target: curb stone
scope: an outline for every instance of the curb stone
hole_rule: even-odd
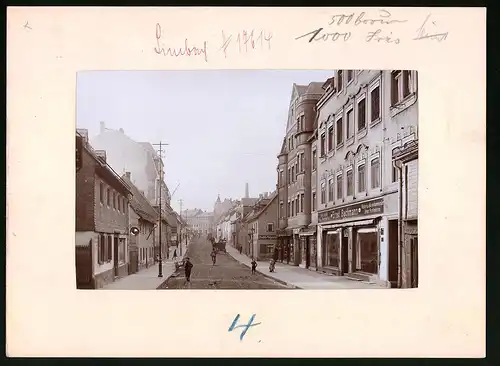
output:
[[[271,276],[266,273],[256,269],[256,271],[265,277],[270,279],[281,284],[293,289],[302,289],[302,288],[282,280],[276,278]],[[239,261],[228,252],[226,254],[234,259],[239,263],[249,268],[251,268],[252,267],[245,263]]]

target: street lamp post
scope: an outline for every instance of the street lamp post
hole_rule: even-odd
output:
[[[254,258],[254,237],[255,229],[253,226],[250,230],[251,242],[251,254],[253,260]]]

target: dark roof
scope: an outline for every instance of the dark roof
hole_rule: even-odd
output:
[[[304,92],[307,94],[323,94],[324,91],[322,87],[324,83],[322,82],[311,82],[307,87],[306,91]]]
[[[159,217],[157,212],[149,202],[134,184],[128,179],[126,175],[122,175],[122,179],[129,185],[132,192],[133,196],[130,200],[130,204],[133,210],[143,219],[152,223],[156,223]]]
[[[269,198],[266,199],[269,201],[264,205],[259,207],[259,203],[262,203],[262,201],[257,202],[256,204],[256,208],[249,213],[245,218],[245,220],[253,220],[259,217],[262,213],[266,211],[266,210],[278,196],[278,192],[276,192]]]

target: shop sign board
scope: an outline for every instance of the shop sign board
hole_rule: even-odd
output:
[[[277,239],[277,236],[275,235],[259,235],[258,238],[260,240],[273,240]]]
[[[382,214],[384,211],[384,199],[383,198],[379,199],[355,204],[339,208],[334,208],[319,212],[318,217],[318,222],[321,223],[329,221],[341,220],[351,218],[356,218],[362,216],[372,215],[377,214]]]

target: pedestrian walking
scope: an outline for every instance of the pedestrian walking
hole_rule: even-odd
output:
[[[253,257],[252,259],[251,266],[252,274],[255,274],[257,265],[257,263]]]
[[[186,281],[189,282],[190,282],[191,270],[192,272],[193,265],[190,260],[189,257],[187,257],[184,264],[185,273]]]
[[[216,264],[216,260],[217,254],[215,250],[215,248],[211,253],[212,261],[214,266]]]
[[[240,244],[239,249],[240,256],[242,253],[242,247]]]
[[[177,259],[177,249],[174,249],[173,257],[174,263]]]

